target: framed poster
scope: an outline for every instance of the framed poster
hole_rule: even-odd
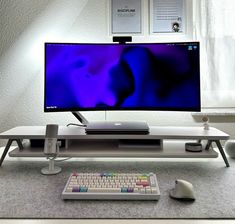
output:
[[[142,15],[141,8],[141,0],[111,0],[111,33],[114,34],[133,33],[137,34],[141,34],[142,30],[142,23],[141,19]]]
[[[184,19],[185,15],[184,10],[184,0],[150,0],[150,29],[151,33],[180,33],[184,32]]]

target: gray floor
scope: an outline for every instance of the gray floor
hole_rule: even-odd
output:
[[[60,174],[53,176],[44,176],[40,174],[40,169],[47,165],[44,162],[6,161],[0,169],[0,218],[135,218],[235,218],[235,160],[230,160],[231,167],[227,169],[222,161],[216,162],[212,160],[208,162],[107,162],[101,161],[91,162],[78,162],[68,161],[60,164],[63,170]],[[161,193],[161,197],[158,202],[154,201],[149,202],[143,201],[65,201],[61,200],[60,195],[70,173],[75,170],[85,172],[100,172],[104,171],[123,172],[148,172],[152,171],[156,173],[158,178]],[[174,200],[169,197],[169,191],[174,185],[174,180],[178,178],[187,180],[194,184],[197,200],[194,202],[183,202]]]

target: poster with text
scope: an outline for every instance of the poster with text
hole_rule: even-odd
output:
[[[111,10],[112,14],[111,19],[111,30],[112,34],[133,33],[141,33],[141,0],[112,0],[111,3]]]
[[[154,33],[179,33],[184,32],[184,0],[150,0],[150,11],[151,9],[150,16],[150,21],[153,34]]]

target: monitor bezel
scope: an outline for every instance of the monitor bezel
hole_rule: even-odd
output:
[[[200,60],[200,42],[198,41],[186,41],[184,42],[169,42],[147,43],[132,43],[134,42],[128,43],[77,43],[55,42],[45,42],[44,45],[44,112],[66,112],[87,111],[160,111],[187,112],[200,112],[201,110],[201,81]],[[82,108],[78,107],[64,108],[46,108],[46,56],[46,45],[49,45],[47,44],[64,45],[62,44],[69,45],[146,45],[175,44],[180,44],[178,45],[187,44],[197,44],[198,49],[199,63],[199,108],[191,108],[187,107],[183,108],[183,107],[180,108],[174,107],[124,107],[126,108],[120,107],[110,107],[98,108],[92,107]]]

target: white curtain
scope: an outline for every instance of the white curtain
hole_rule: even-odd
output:
[[[235,0],[194,0],[194,37],[201,42],[201,70],[202,102],[202,107],[235,107]]]

